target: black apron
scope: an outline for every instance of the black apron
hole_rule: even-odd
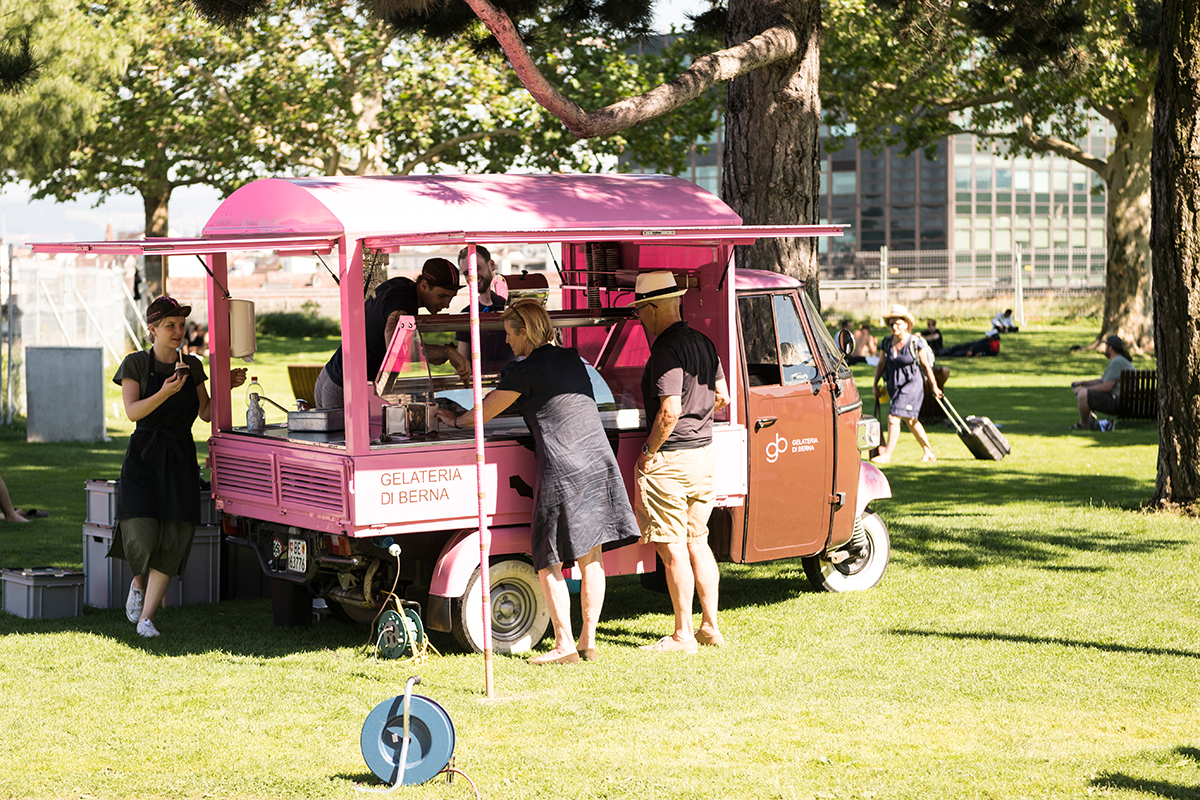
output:
[[[146,517],[164,521],[200,522],[200,478],[195,445],[190,430],[198,415],[199,401],[195,381],[189,372],[184,386],[147,416],[138,421],[129,443],[119,482],[116,515],[117,520]],[[154,395],[174,373],[165,375],[155,372],[153,364],[142,397]],[[115,537],[113,550],[119,549],[119,538]]]

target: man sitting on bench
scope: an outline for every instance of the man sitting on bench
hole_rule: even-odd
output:
[[[1078,422],[1070,426],[1070,430],[1088,430],[1109,431],[1115,427],[1115,420],[1098,420],[1093,412],[1115,415],[1119,406],[1120,376],[1123,371],[1134,369],[1127,349],[1121,337],[1114,334],[1105,338],[1105,355],[1110,359],[1100,379],[1072,382],[1071,387],[1075,394],[1080,418]]]

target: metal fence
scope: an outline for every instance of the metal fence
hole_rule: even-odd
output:
[[[78,266],[47,257],[17,257],[6,260],[0,273],[0,291],[4,298],[3,324],[0,333],[4,345],[5,367],[0,376],[5,388],[0,396],[6,423],[24,408],[24,348],[34,346],[98,347],[103,349],[105,369],[113,369],[130,350],[144,346],[140,337],[142,311],[126,286],[124,264]]]
[[[971,251],[896,251],[885,248],[880,251],[870,251],[831,256],[828,265],[821,268],[821,285],[851,281],[895,288],[908,287],[951,289],[958,287],[1003,291],[1011,291],[1020,286],[1026,291],[1052,289],[1100,289],[1105,285],[1106,250],[1078,248]]]

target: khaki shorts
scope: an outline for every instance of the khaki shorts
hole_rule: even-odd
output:
[[[652,456],[644,472],[639,471],[636,477],[634,510],[642,534],[641,543],[702,541],[708,534],[707,524],[714,502],[715,448],[711,444],[702,448],[658,452]]]

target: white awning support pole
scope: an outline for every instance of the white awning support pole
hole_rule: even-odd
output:
[[[475,244],[469,242],[467,246],[468,256],[468,268],[472,386],[474,414],[474,431],[476,458],[478,526],[480,535],[480,564],[482,631],[484,651],[485,689],[486,697],[490,699],[494,697],[490,580],[490,556],[491,536],[485,513],[486,492],[485,487],[485,470],[483,399],[481,373],[480,316],[478,290],[478,262]]]

